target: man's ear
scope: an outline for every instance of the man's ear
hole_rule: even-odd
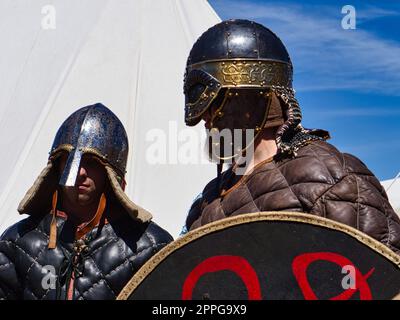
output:
[[[125,191],[126,183],[125,179],[119,175],[117,173],[116,178],[117,180],[120,185],[122,190]]]

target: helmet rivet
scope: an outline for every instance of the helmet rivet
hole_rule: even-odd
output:
[[[227,95],[232,96],[233,95],[232,92],[228,92],[230,93]]]
[[[239,93],[237,92],[236,91],[235,96],[239,96]]]
[[[258,92],[261,94],[259,95],[263,95],[263,91]]]

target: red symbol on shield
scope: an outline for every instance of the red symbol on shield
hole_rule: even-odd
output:
[[[308,253],[297,256],[292,263],[292,269],[298,283],[305,299],[308,300],[318,300],[307,279],[307,269],[311,263],[320,260],[329,261],[335,263],[343,268],[345,266],[352,266],[355,271],[355,281],[356,287],[347,289],[342,293],[334,297],[330,298],[330,300],[348,300],[355,292],[360,291],[360,300],[371,300],[372,296],[370,288],[366,280],[373,273],[374,269],[373,267],[365,276],[354,265],[351,261],[339,254],[328,252],[319,252],[317,253]]]
[[[182,299],[184,300],[188,300],[192,299],[193,290],[199,279],[205,274],[212,272],[216,272],[224,270],[228,270],[233,272],[239,276],[247,288],[249,300],[261,300],[261,291],[259,281],[256,273],[247,260],[239,256],[222,255],[208,258],[195,267],[186,278],[183,286]]]

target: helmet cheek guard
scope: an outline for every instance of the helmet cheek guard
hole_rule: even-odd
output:
[[[195,69],[188,72],[185,78],[184,92],[185,96],[185,123],[189,126],[193,126],[199,123],[204,112],[209,108],[211,104],[218,95],[221,88],[221,83],[211,75],[204,71]]]

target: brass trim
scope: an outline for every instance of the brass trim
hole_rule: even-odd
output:
[[[55,149],[50,152],[50,157],[52,157],[56,155],[58,153],[62,151],[72,152],[71,151],[75,148],[70,144],[61,144]]]
[[[198,104],[202,101],[207,100],[208,97],[209,99],[209,94],[208,96],[206,92],[209,88],[209,86],[207,85],[199,97],[195,102],[189,103],[191,102],[186,103],[186,106],[189,107],[189,108]]]
[[[100,151],[95,148],[91,147],[84,147],[80,149],[83,154],[91,154],[96,156],[103,160],[108,161],[107,156],[108,155],[103,155]]]
[[[289,212],[281,211],[283,212],[262,212],[243,214],[213,222],[190,232],[166,246],[144,264],[125,286],[118,295],[117,300],[126,300],[131,294],[140,284],[168,255],[191,242],[211,233],[241,224],[262,221],[290,221],[315,225],[343,232],[351,236],[372,249],[389,260],[400,268],[400,257],[394,252],[383,244],[362,232],[344,224],[325,218],[305,213]]]
[[[211,59],[198,62],[191,64],[188,65],[188,68],[193,68],[193,66],[197,66],[205,63],[222,62],[239,61],[243,61],[260,62],[258,61],[265,62],[274,62],[286,64],[292,66],[291,64],[285,61],[276,59],[271,59],[253,58],[232,58],[228,59]]]
[[[277,60],[263,60],[259,59],[255,60],[249,59],[229,59],[225,60],[210,60],[188,66],[187,72],[198,69],[202,70],[211,75],[219,81],[223,87],[234,88],[240,87],[253,88],[262,88],[274,86],[292,87],[292,67],[290,64]]]
[[[185,121],[190,121],[194,119],[197,119],[202,116],[212,103],[217,97],[221,87],[219,83],[215,82],[214,85],[215,89],[207,85],[206,87],[200,96],[195,102],[191,103],[185,103]]]
[[[228,98],[230,91],[230,89],[226,90],[223,100],[214,113],[214,114],[211,115],[210,123],[210,127],[213,128],[214,126],[214,119],[222,117],[219,115],[223,114],[222,111],[222,110],[224,107]]]

